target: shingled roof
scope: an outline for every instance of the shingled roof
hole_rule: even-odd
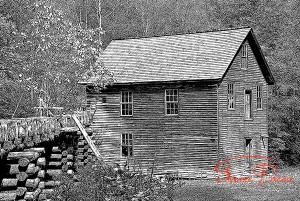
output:
[[[230,65],[244,40],[250,35],[249,41],[251,45],[255,50],[255,55],[259,61],[263,73],[267,81],[272,84],[274,80],[253,34],[251,28],[243,28],[239,29],[235,29],[219,31],[167,36],[134,39],[118,40],[113,40],[108,46],[102,55],[102,59],[105,67],[113,73],[117,84],[129,84],[153,82],[195,81],[221,81],[226,71]]]

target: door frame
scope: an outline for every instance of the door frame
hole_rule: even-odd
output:
[[[247,137],[245,137],[244,140],[244,152],[245,156],[253,156],[253,138]],[[253,164],[253,159],[250,157],[245,159],[245,164],[247,168],[251,168]]]

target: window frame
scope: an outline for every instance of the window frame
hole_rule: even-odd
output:
[[[120,116],[133,116],[133,92],[129,91],[121,91],[120,94]],[[124,102],[122,101],[123,97],[123,93],[127,93],[127,101]],[[128,105],[128,114],[126,114],[126,106],[124,110],[125,112],[125,114],[123,114],[123,105]],[[129,105],[131,105],[131,113],[130,115]],[[129,98],[130,96],[129,95],[131,94],[131,101],[130,103],[130,98]]]
[[[128,158],[128,157],[132,158],[134,155],[134,137],[132,133],[121,133],[120,139],[121,138],[120,155],[121,157],[125,157]],[[127,155],[123,154],[123,147],[127,147],[127,151]],[[128,148],[131,147],[131,152],[130,151]],[[131,144],[130,145],[130,141],[131,139]],[[125,141],[125,144],[122,142]],[[122,137],[125,136],[125,138]],[[129,154],[131,153],[131,155]],[[131,135],[131,138],[130,137]]]
[[[178,116],[179,114],[179,91],[178,89],[165,89],[165,96],[164,94],[165,102],[165,115],[168,116]],[[170,113],[169,115],[168,111],[168,104],[169,104],[173,105],[174,103],[174,108],[173,107],[174,113]],[[168,100],[167,102],[167,91],[169,91],[167,90],[172,91],[172,95],[168,94],[169,97],[173,97],[173,100],[172,101]],[[174,100],[175,94],[174,96],[174,91],[177,91],[176,98],[177,96],[177,100],[175,102]],[[172,111],[172,107],[171,106],[170,111]],[[177,113],[175,113],[176,109],[177,109],[177,111]],[[176,105],[177,103],[177,108],[176,107],[175,108]]]
[[[248,48],[249,50],[247,43],[245,43],[242,45],[241,52],[241,58],[240,56],[241,60],[241,69],[245,69],[244,70],[248,69]]]
[[[253,110],[252,112],[253,106],[253,102],[252,104],[253,100],[253,94],[252,90],[248,89],[247,88],[244,92],[244,119],[247,120],[253,120]],[[251,116],[247,117],[246,114],[246,96],[247,92],[250,92],[250,96],[249,105],[250,109],[249,110],[249,115]]]
[[[234,82],[231,82],[227,83],[227,109],[230,110],[235,110],[236,108],[236,104],[235,89],[235,84]],[[232,109],[230,106],[230,97],[232,97],[233,101]],[[232,94],[228,92],[231,90],[232,92]],[[232,87],[230,90],[229,86],[233,86]]]
[[[263,110],[263,86],[261,85],[257,85],[256,88],[256,109],[259,110]],[[259,99],[260,101],[260,108],[259,105]]]

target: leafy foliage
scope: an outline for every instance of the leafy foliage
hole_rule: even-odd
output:
[[[71,21],[65,18],[61,11],[56,9],[48,1],[38,1],[27,5],[35,13],[26,25],[26,28],[18,30],[14,29],[11,33],[12,40],[6,45],[1,48],[1,60],[6,67],[9,67],[8,74],[14,76],[6,77],[5,85],[2,86],[2,94],[7,94],[6,99],[2,99],[4,108],[8,109],[2,113],[2,118],[8,118],[14,111],[18,102],[23,103],[15,116],[22,117],[33,113],[32,108],[37,105],[38,98],[42,97],[47,106],[62,106],[67,109],[74,109],[80,106],[84,101],[84,90],[78,83],[84,73],[88,72],[94,65],[99,56],[101,43],[98,29],[83,29],[79,26],[73,25]],[[14,104],[10,103],[9,99],[15,100]],[[13,89],[18,89],[18,93],[14,93]],[[1,23],[7,27],[9,25]],[[12,30],[15,27],[11,25]]]
[[[95,165],[89,164],[86,166],[79,169],[75,175],[76,181],[74,181],[72,176],[66,174],[59,178],[61,185],[56,188],[52,198],[54,200],[90,200],[88,201],[97,200],[130,200],[134,201],[145,200],[173,200],[174,196],[175,190],[183,185],[183,183],[176,180],[171,176],[167,176],[164,181],[154,177],[154,176],[150,169],[146,173],[139,169],[133,168],[132,170],[124,169],[122,170],[118,165],[114,168],[110,166]]]

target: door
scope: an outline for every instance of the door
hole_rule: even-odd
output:
[[[246,140],[245,145],[245,156],[253,156],[253,152],[252,139],[244,139]],[[249,167],[250,168],[252,164],[252,158],[248,157],[250,158],[246,158],[246,167]]]

